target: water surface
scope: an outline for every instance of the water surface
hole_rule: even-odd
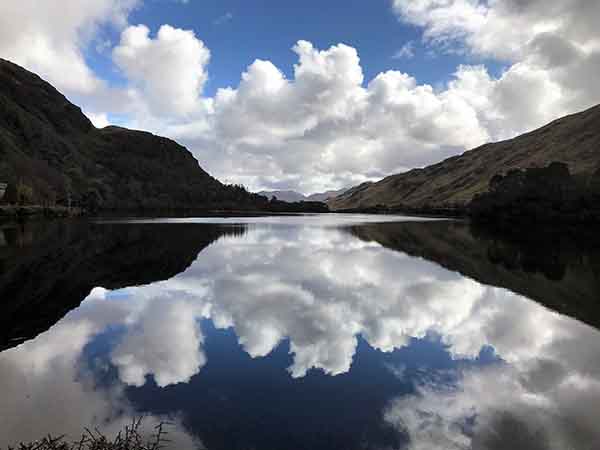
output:
[[[0,447],[51,434],[66,434],[75,440],[86,425],[112,434],[135,416],[145,415],[147,427],[168,419],[172,448],[245,449],[594,449],[600,441],[600,335],[598,331],[599,263],[595,247],[555,235],[539,242],[479,232],[460,222],[415,220],[398,217],[332,215],[265,218],[100,221],[96,223],[7,225],[0,228],[0,294],[2,309],[0,347]]]

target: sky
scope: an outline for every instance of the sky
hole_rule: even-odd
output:
[[[592,0],[309,0],[301,2],[273,0],[63,0],[60,5],[50,0],[3,0],[0,4],[0,55],[39,74],[81,107],[96,126],[117,125],[150,131],[176,140],[186,146],[206,170],[224,182],[245,184],[250,190],[292,189],[305,193],[342,188],[433,163],[482,144],[512,137],[560,117],[600,103],[600,27],[600,2]]]

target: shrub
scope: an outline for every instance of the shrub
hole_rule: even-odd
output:
[[[148,440],[143,438],[140,429],[142,418],[132,420],[131,425],[127,426],[112,440],[105,436],[97,430],[93,431],[86,429],[80,440],[76,442],[68,442],[64,436],[54,437],[49,436],[41,440],[29,443],[21,443],[16,447],[9,447],[8,450],[156,450],[163,449],[166,442],[168,442],[166,438],[167,433],[164,429],[166,423],[161,423],[156,426],[153,436]]]

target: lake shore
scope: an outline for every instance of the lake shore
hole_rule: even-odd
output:
[[[80,208],[70,208],[62,206],[22,205],[0,205],[0,218],[18,219],[21,218],[32,218],[36,217],[57,218],[78,217],[85,214],[84,210]]]

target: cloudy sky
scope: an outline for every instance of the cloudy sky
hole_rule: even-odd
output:
[[[203,167],[223,181],[241,183],[254,190],[292,188],[305,193],[343,187],[434,162],[483,143],[514,136],[563,115],[600,103],[600,27],[600,3],[596,0],[343,0],[288,2],[266,0],[63,0],[58,8],[53,0],[3,0],[0,4],[0,55],[40,74],[82,107],[97,126],[116,124],[152,131],[178,140],[192,151]]]

